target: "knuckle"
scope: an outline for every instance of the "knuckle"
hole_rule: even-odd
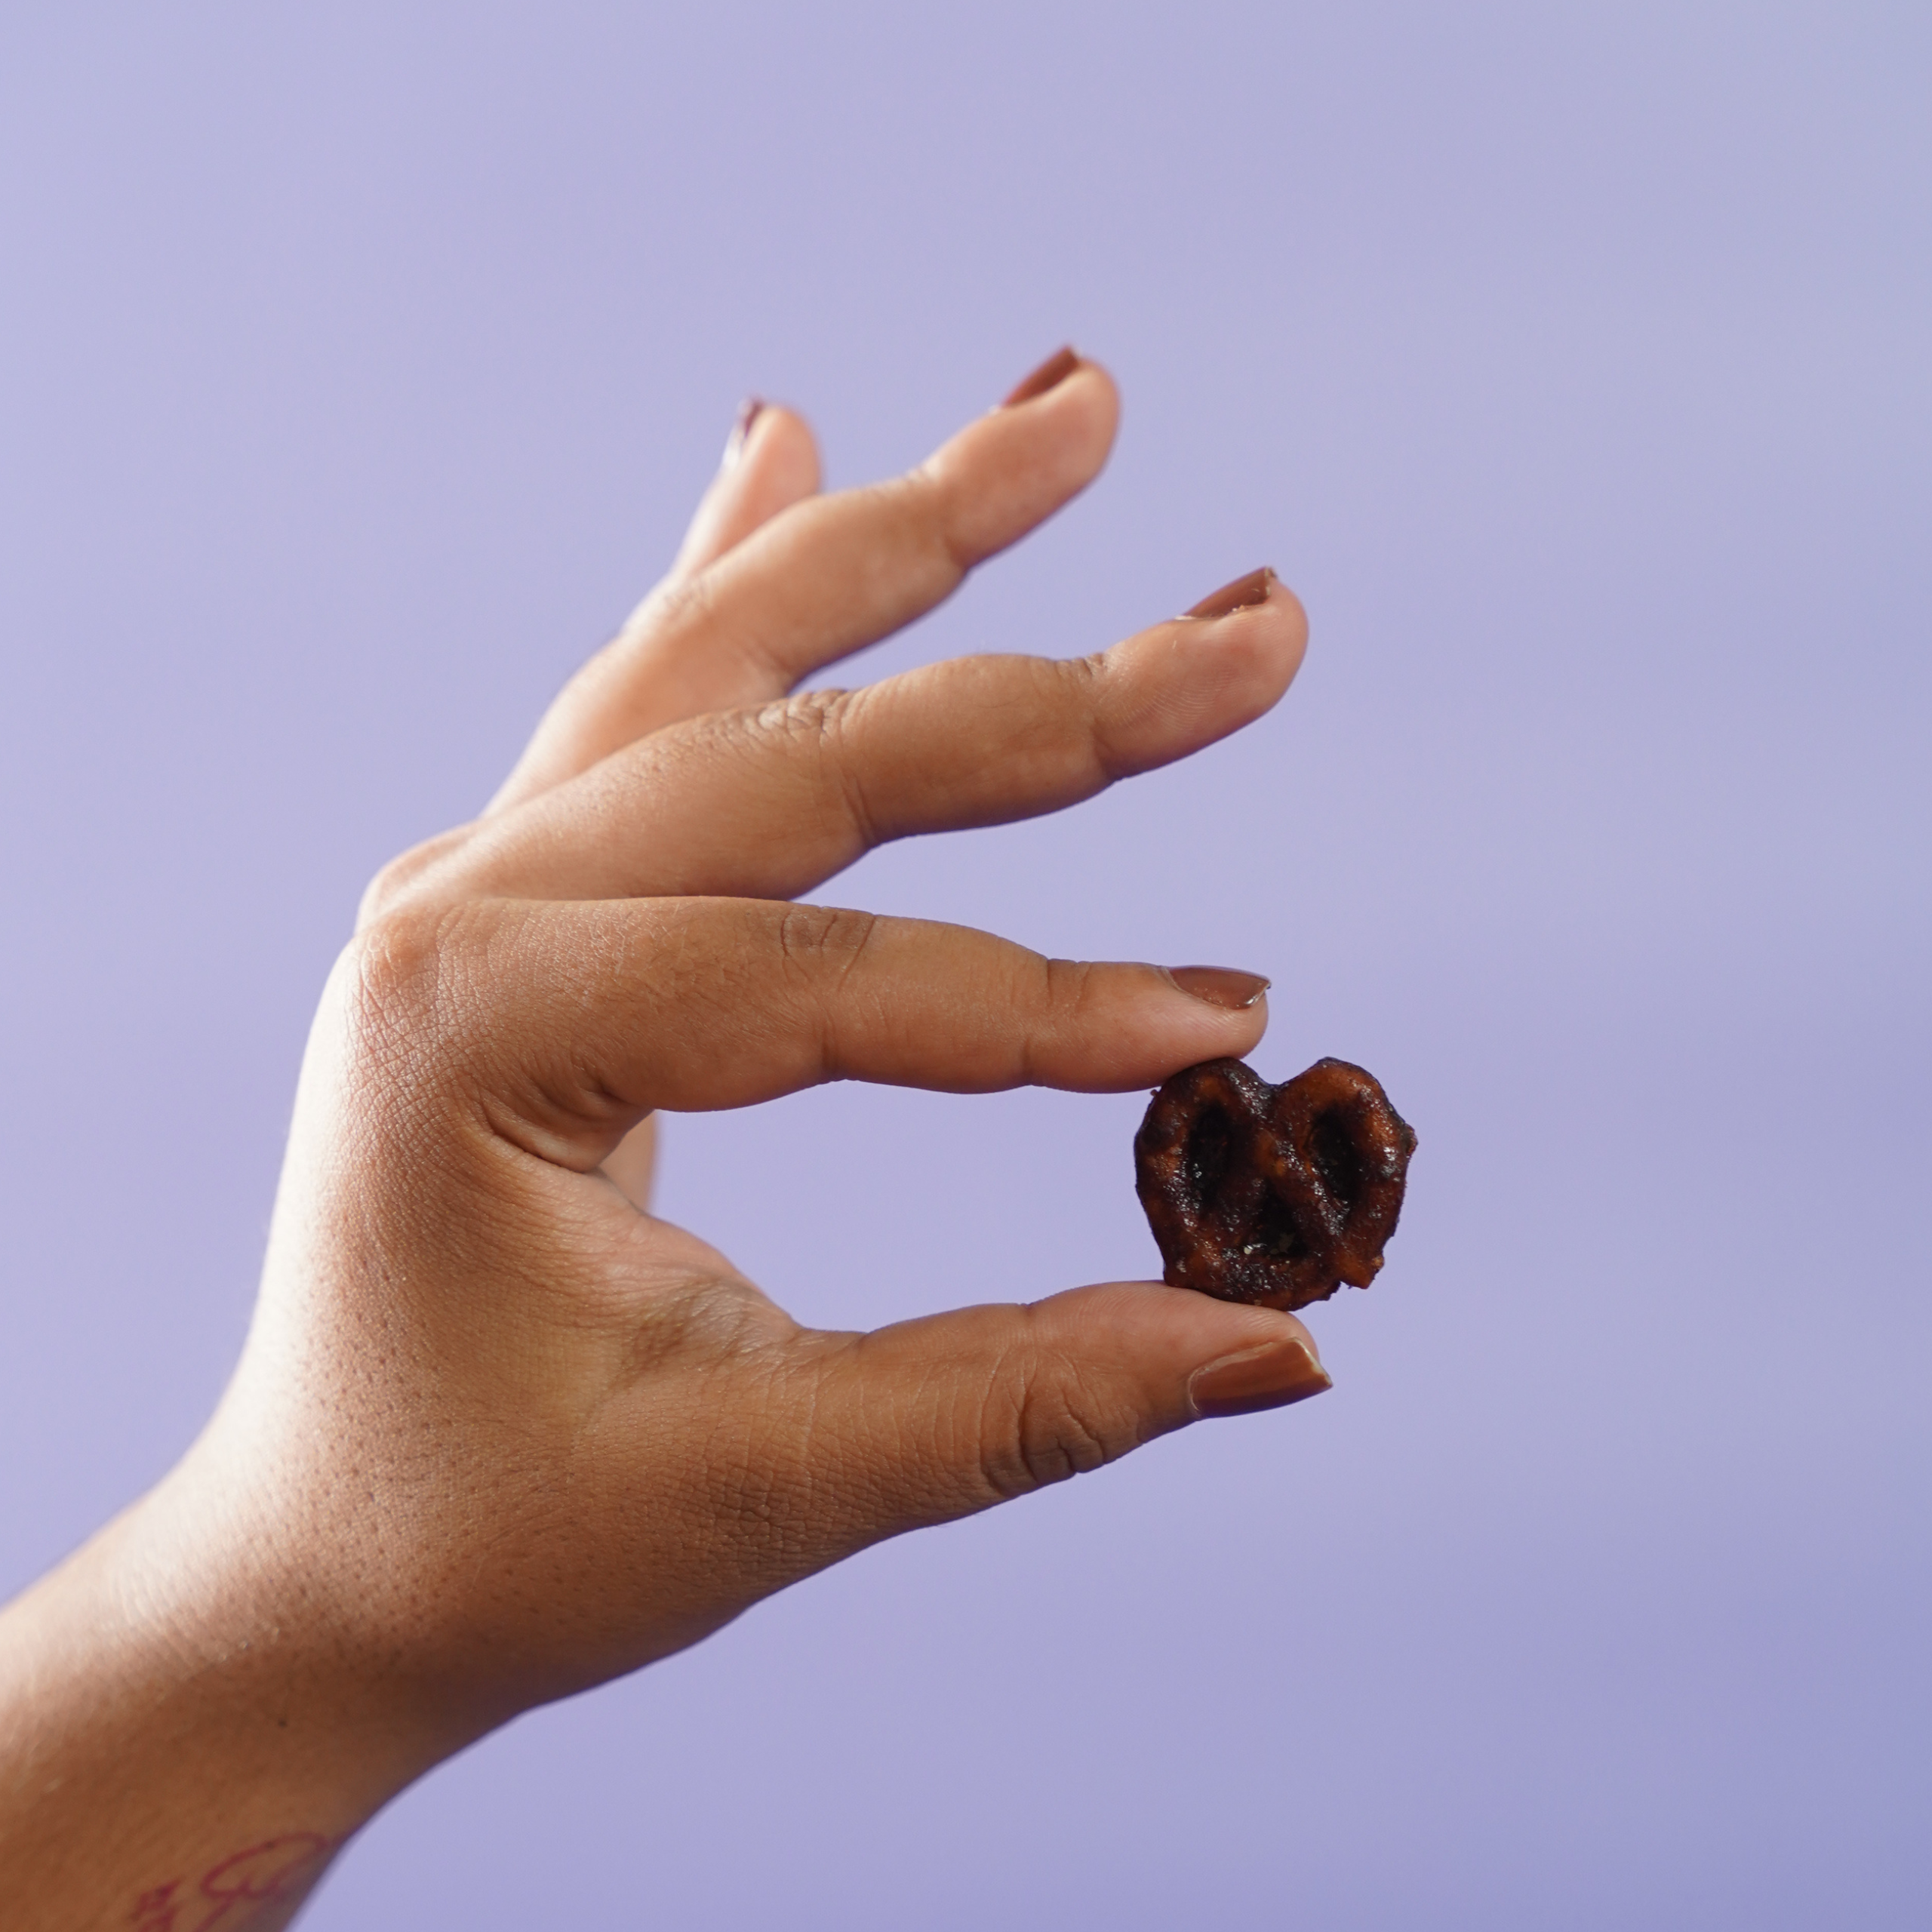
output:
[[[754,763],[768,746],[773,728],[770,714],[781,707],[783,700],[751,709],[717,711],[688,719],[641,741],[637,754],[657,779],[674,783],[712,764],[729,764],[741,772]]]
[[[1003,1500],[1095,1471],[1137,1447],[1138,1435],[1131,1423],[1109,1413],[1108,1403],[1084,1381],[1075,1364],[1063,1361],[997,1382],[981,1422],[981,1476],[989,1491]]]
[[[865,694],[843,689],[804,693],[788,701],[784,724],[791,743],[811,762],[813,788],[819,811],[833,819],[844,820],[863,851],[883,843],[886,835],[865,783],[866,759],[857,754],[852,737],[853,723],[865,706]]]
[[[406,897],[366,924],[345,949],[340,970],[349,1034],[364,1056],[389,1063],[416,1060],[424,1051],[446,1043],[460,1028],[460,994],[476,914],[469,906],[438,906],[419,899]]]
[[[706,769],[726,766],[740,776],[755,761],[769,731],[764,714],[774,707],[766,706],[753,710],[725,710],[700,715],[648,737],[634,748],[632,755],[651,785],[671,790],[701,777]]]
[[[1028,956],[1016,962],[1014,970],[1020,982],[1014,989],[1014,1001],[1045,1018],[1062,1018],[1077,1023],[1088,1008],[1096,987],[1094,962],[1035,955]]]
[[[860,911],[794,903],[783,909],[777,926],[777,942],[780,958],[789,970],[816,984],[830,979],[835,985],[842,983],[872,943],[878,922],[875,915]]]
[[[789,905],[780,916],[776,933],[778,964],[792,992],[795,1026],[814,1040],[819,1078],[846,1078],[849,1058],[844,1037],[848,983],[872,943],[878,921],[869,913],[814,906]]]
[[[967,575],[978,559],[962,541],[958,531],[957,494],[946,478],[928,464],[922,464],[895,478],[873,486],[899,523],[943,580],[955,582]]]
[[[1084,712],[1091,712],[1098,705],[1107,685],[1109,669],[1104,651],[1069,659],[1041,658],[1032,660],[1039,666],[1044,679],[1052,687],[1052,694],[1069,701]]]
[[[787,703],[789,734],[795,740],[824,755],[835,755],[842,751],[848,728],[856,704],[855,694],[844,688],[829,688],[795,694]]]
[[[1094,961],[1048,958],[1039,962],[1047,983],[1048,1001],[1054,1008],[1078,1014],[1088,1008],[1102,989],[1100,970]]]
[[[841,753],[847,724],[852,708],[853,693],[841,689],[825,689],[795,694],[761,708],[753,717],[758,735],[766,744],[814,761],[836,760]]]
[[[386,863],[373,878],[358,903],[355,928],[359,934],[415,894],[428,877],[437,871],[447,857],[466,842],[473,828],[466,825],[444,832],[413,848]]]
[[[1120,691],[1110,676],[1111,667],[1104,652],[1054,663],[1062,699],[1078,723],[1097,778],[1105,786],[1134,774],[1139,768],[1118,744]]]
[[[1041,792],[1058,804],[1072,804],[1108,787],[1124,773],[1112,749],[1107,718],[1105,667],[1091,657],[1066,660],[1030,657],[1011,660],[1016,667],[1006,699],[1011,755],[1022,764]]]
[[[838,688],[791,694],[754,707],[713,713],[688,721],[669,735],[677,750],[698,764],[731,760],[748,773],[778,761],[807,769],[820,787],[836,789],[843,783],[841,768],[848,761],[845,735],[860,694]]]
[[[619,643],[633,645],[651,635],[708,627],[715,619],[718,604],[718,583],[713,570],[708,567],[686,575],[673,574],[660,583],[642,602],[620,633]]]

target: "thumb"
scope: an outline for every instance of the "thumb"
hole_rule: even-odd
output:
[[[813,1493],[848,1518],[832,1534],[854,1548],[909,1529],[953,1519],[1110,1463],[1152,1438],[1198,1420],[1283,1406],[1331,1387],[1309,1331],[1293,1315],[1154,1284],[1113,1284],[1066,1292],[1034,1305],[979,1306],[897,1324],[863,1336],[833,1337],[814,1387]]]

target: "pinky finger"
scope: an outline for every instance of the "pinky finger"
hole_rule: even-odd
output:
[[[802,418],[789,409],[751,398],[740,408],[718,469],[696,510],[666,585],[682,583],[706,568],[783,510],[819,492],[821,480],[819,454],[812,432]]]
[[[630,635],[649,624],[654,611],[771,519],[819,492],[821,472],[816,441],[804,420],[788,408],[752,401],[742,407],[718,471],[701,499],[672,568],[629,617],[619,635]],[[534,774],[528,750],[483,814],[486,818],[538,795],[574,774],[569,765]],[[650,703],[654,684],[672,682],[667,666],[645,664],[600,704],[593,700],[577,721],[579,731],[595,733],[611,702]],[[657,706],[665,722],[676,721],[683,712],[675,701]]]

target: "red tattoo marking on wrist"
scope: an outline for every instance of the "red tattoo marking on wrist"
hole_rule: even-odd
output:
[[[138,1932],[174,1932],[176,1915],[180,1909],[180,1902],[174,1898],[182,1881],[177,1879],[149,1891],[136,1901],[131,1918]]]
[[[136,1901],[130,1922],[136,1932],[211,1932],[219,1925],[234,1932],[263,1905],[298,1898],[322,1861],[343,1841],[311,1832],[283,1834],[224,1858],[205,1873],[192,1894],[183,1894],[184,1880],[175,1879],[144,1894]]]

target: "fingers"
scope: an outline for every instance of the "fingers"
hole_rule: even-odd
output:
[[[1309,1331],[1294,1316],[1150,1284],[1119,1284],[1075,1290],[1029,1306],[982,1306],[907,1322],[863,1336],[809,1338],[808,1371],[795,1374],[790,1400],[811,1411],[809,1490],[831,1556],[912,1527],[943,1522],[1112,1462],[1150,1439],[1201,1418],[1287,1405],[1331,1387]]]
[[[701,500],[666,583],[679,585],[706,568],[780,512],[818,491],[821,478],[816,441],[804,420],[788,409],[752,398],[741,408],[716,476]]]
[[[755,900],[685,899],[545,904],[480,900],[448,912],[418,909],[379,921],[357,941],[337,983],[371,1053],[392,1052],[396,1039],[423,1043],[441,1088],[502,1139],[543,1158],[584,1171],[599,1164],[642,1114],[653,1109],[703,1110],[749,1105],[829,1080],[852,1078],[956,1092],[986,1092],[1026,1084],[1097,1092],[1154,1085],[1186,1064],[1251,1051],[1266,1027],[1265,980],[1194,968],[1177,977],[1151,964],[1057,961],[967,928]]]
[[[660,731],[518,811],[486,822],[467,844],[448,849],[438,890],[520,897],[596,898],[684,894],[787,897],[811,890],[877,844],[908,835],[1008,821],[1066,808],[1124,777],[1189,755],[1253,721],[1279,700],[1302,660],[1307,626],[1298,601],[1268,573],[1245,603],[1219,617],[1172,620],[1091,658],[1063,661],[1019,657],[955,659],[856,691],[801,696],[751,712],[715,715]]]
[[[630,626],[560,694],[491,809],[503,810],[568,779],[648,732],[683,718],[757,704],[782,695],[811,672],[896,631],[947,597],[971,568],[1032,529],[1091,481],[1104,462],[1118,419],[1112,381],[1097,365],[1081,361],[1048,392],[995,410],[968,426],[915,470],[890,483],[794,503],[665,596],[648,599]]]

